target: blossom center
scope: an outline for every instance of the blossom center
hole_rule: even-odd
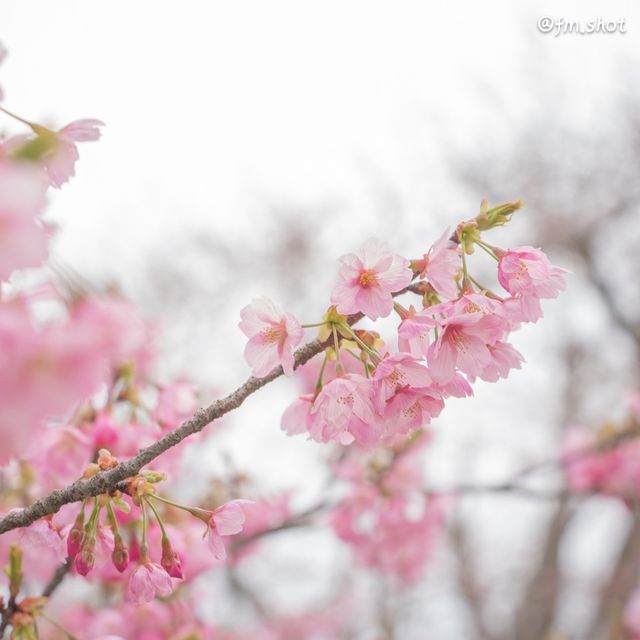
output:
[[[377,285],[378,281],[376,273],[370,270],[368,270],[361,273],[359,279],[359,283],[361,287],[366,288]]]
[[[400,370],[394,368],[392,372],[389,374],[388,379],[390,383],[396,387],[403,387],[407,385],[406,377],[404,373]]]
[[[466,353],[468,349],[468,345],[467,345],[465,337],[461,332],[456,331],[452,333],[452,337],[454,344],[456,348],[459,352]]]
[[[519,266],[517,271],[515,274],[515,280],[519,280],[525,277],[528,273],[528,268],[526,264],[521,260],[519,262]]]
[[[276,325],[264,328],[261,333],[265,342],[270,343],[275,343],[280,341],[285,335],[285,329],[281,326]]]

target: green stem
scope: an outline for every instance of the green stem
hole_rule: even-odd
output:
[[[301,327],[304,328],[309,328],[320,327],[325,325],[328,323],[325,321],[323,321],[318,323],[302,324]]]
[[[153,498],[159,501],[179,509],[186,511],[192,515],[199,517],[204,514],[210,513],[203,509],[182,505],[166,498],[164,498],[156,494],[150,494],[146,497]]]
[[[98,520],[100,508],[98,502],[98,498],[94,498],[94,504],[93,509],[88,521],[85,525],[85,535],[88,537],[93,537],[95,534],[96,525]]]
[[[343,348],[343,351],[345,351],[356,360],[361,364],[364,366],[365,375],[366,379],[370,377],[369,365],[364,361],[355,353],[349,349],[347,348]]]
[[[146,509],[146,501],[143,499],[140,504],[142,513],[142,540],[140,550],[140,563],[145,564],[149,562],[148,547],[148,515]]]
[[[7,115],[28,126],[33,129],[33,123],[30,122],[22,118],[3,107],[0,106],[0,111],[4,112]]]
[[[466,256],[466,252],[463,246],[462,253],[463,276],[463,280],[462,287],[464,291],[464,289],[469,279],[467,263]]]
[[[323,379],[324,373],[328,359],[326,351],[325,352],[324,357],[315,386],[314,399],[318,396],[323,386]]]
[[[159,525],[164,539],[169,539],[162,519],[158,511],[154,505],[147,499],[145,498],[143,499],[153,512],[156,519]]]
[[[475,240],[475,244],[476,244],[484,251],[489,255],[495,260],[499,262],[499,258],[496,256],[494,252],[490,247],[480,240]]]
[[[337,362],[336,363],[336,372],[340,375],[344,370],[341,360],[340,351],[339,339],[338,338],[336,324],[332,322],[332,331],[334,344],[334,348],[336,353]]]
[[[376,350],[371,348],[362,341],[352,329],[349,325],[345,324],[340,326],[345,329],[351,336],[358,345],[371,356],[372,360],[379,362],[381,358],[379,354]]]
[[[116,537],[120,536],[120,532],[118,523],[110,501],[106,505],[107,511],[107,515],[109,522],[114,534]]]

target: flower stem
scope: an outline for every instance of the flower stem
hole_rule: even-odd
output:
[[[353,330],[349,325],[345,324],[340,326],[347,331],[360,347],[362,349],[367,352],[374,362],[379,362],[381,358],[379,354],[376,350],[371,348],[362,341]]]
[[[162,519],[158,511],[151,501],[145,498],[144,497],[144,501],[149,507],[152,511],[159,525],[164,539],[169,539]]]
[[[3,107],[0,106],[0,111],[4,112],[5,114],[26,125],[30,127],[31,128],[33,128],[33,123],[30,122],[22,118]]]
[[[499,259],[495,254],[493,250],[491,247],[480,240],[475,240],[475,244],[476,244],[495,260],[499,262]]]
[[[149,494],[146,498],[153,498],[159,500],[159,501],[179,509],[186,511],[191,514],[201,519],[200,516],[203,514],[209,513],[205,510],[194,507],[189,507],[175,502],[166,498],[164,498],[156,494]]]
[[[339,340],[337,333],[337,328],[335,323],[332,323],[332,331],[334,344],[334,348],[336,353],[337,362],[336,363],[336,371],[340,376],[344,371],[344,369],[341,361]]]
[[[314,399],[318,396],[323,386],[323,379],[324,373],[328,359],[326,351],[325,352],[324,357],[319,373],[316,383],[314,393]]]
[[[107,515],[109,522],[114,534],[116,537],[120,535],[119,526],[112,506],[110,500],[106,506],[107,511]]]
[[[148,516],[146,508],[146,501],[142,500],[140,503],[142,514],[142,540],[140,550],[140,563],[145,564],[149,562],[148,547]]]

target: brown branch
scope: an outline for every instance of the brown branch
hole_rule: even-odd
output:
[[[54,592],[60,585],[71,569],[71,559],[67,558],[63,564],[62,564],[56,569],[51,578],[43,590],[42,595],[44,597],[50,598]]]
[[[452,551],[455,557],[457,570],[456,575],[458,585],[469,609],[474,627],[473,639],[478,640],[494,640],[496,637],[486,625],[483,613],[485,602],[483,587],[479,581],[473,561],[473,556],[470,546],[468,532],[459,515],[453,518],[448,532]]]
[[[283,374],[282,366],[278,366],[263,378],[250,377],[244,384],[224,398],[205,408],[198,409],[194,416],[150,446],[140,450],[135,456],[112,469],[98,474],[89,480],[80,479],[63,489],[56,490],[41,498],[25,509],[13,511],[0,520],[0,534],[19,527],[25,527],[41,517],[55,513],[64,505],[114,490],[125,479],[135,475],[145,466],[164,452],[178,444],[189,436],[199,432],[209,424],[241,406],[248,397]],[[317,339],[308,343],[295,352],[295,367],[301,366],[324,349],[325,344]]]
[[[542,555],[535,573],[531,580],[517,609],[515,626],[512,636],[518,640],[538,640],[545,637],[551,626],[560,587],[560,569],[558,561],[560,543],[567,526],[573,516],[574,512],[566,500],[559,503],[553,516],[549,528]]]
[[[21,527],[25,527],[42,517],[55,513],[64,505],[115,490],[122,481],[137,474],[147,464],[188,437],[203,430],[209,424],[241,406],[248,397],[271,382],[283,375],[283,368],[279,365],[266,376],[261,378],[249,377],[246,382],[224,398],[205,408],[198,409],[194,416],[150,446],[142,449],[133,457],[110,470],[100,473],[88,480],[80,479],[65,488],[56,490],[39,499],[25,509],[12,511],[0,520],[0,534]],[[304,345],[295,352],[295,368],[304,364],[324,349],[328,343],[316,339]],[[396,297],[408,292],[420,293],[418,284],[414,283],[391,295]],[[351,326],[364,317],[363,314],[353,314],[346,319]]]

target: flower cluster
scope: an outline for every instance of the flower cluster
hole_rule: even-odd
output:
[[[338,537],[350,545],[358,563],[378,570],[404,584],[412,584],[420,579],[439,539],[445,521],[447,497],[428,497],[422,489],[422,450],[429,440],[424,433],[418,433],[402,446],[378,450],[374,455],[363,458],[357,455],[343,462],[338,470],[338,475],[351,483],[350,492],[338,503],[331,516],[331,523]]]
[[[630,397],[628,417],[621,424],[607,423],[595,432],[573,426],[566,431],[561,458],[569,486],[574,492],[599,493],[618,497],[631,503],[637,499],[640,482],[640,468],[638,464],[640,453],[640,443],[637,438],[640,433],[640,394]]]
[[[288,434],[307,433],[313,440],[347,445],[354,442],[365,447],[394,443],[427,424],[442,411],[447,396],[463,397],[473,394],[470,384],[478,378],[492,383],[507,376],[511,369],[520,368],[523,357],[508,341],[510,334],[524,322],[536,322],[542,314],[540,300],[556,297],[565,286],[564,269],[552,265],[542,251],[528,247],[505,250],[490,245],[482,239],[482,232],[505,223],[522,204],[517,202],[491,208],[484,202],[479,216],[459,226],[450,238],[447,231],[421,258],[410,260],[392,252],[385,243],[369,239],[357,253],[342,257],[337,283],[331,295],[332,304],[321,322],[302,326],[290,313],[284,313],[268,300],[256,300],[242,311],[240,327],[250,339],[245,354],[255,376],[264,376],[279,364],[288,375],[293,372],[295,361],[292,350],[302,339],[302,327],[320,327],[319,337],[327,346],[314,386],[292,403],[282,416],[282,427]],[[499,294],[480,284],[468,270],[468,257],[477,246],[497,262],[497,279],[505,290]],[[351,325],[363,315],[374,321],[395,312],[398,316],[397,351],[388,351],[375,331],[354,329]],[[401,295],[418,295],[422,302],[418,309],[412,304],[406,307],[393,299]],[[326,365],[336,362],[331,371]]]

